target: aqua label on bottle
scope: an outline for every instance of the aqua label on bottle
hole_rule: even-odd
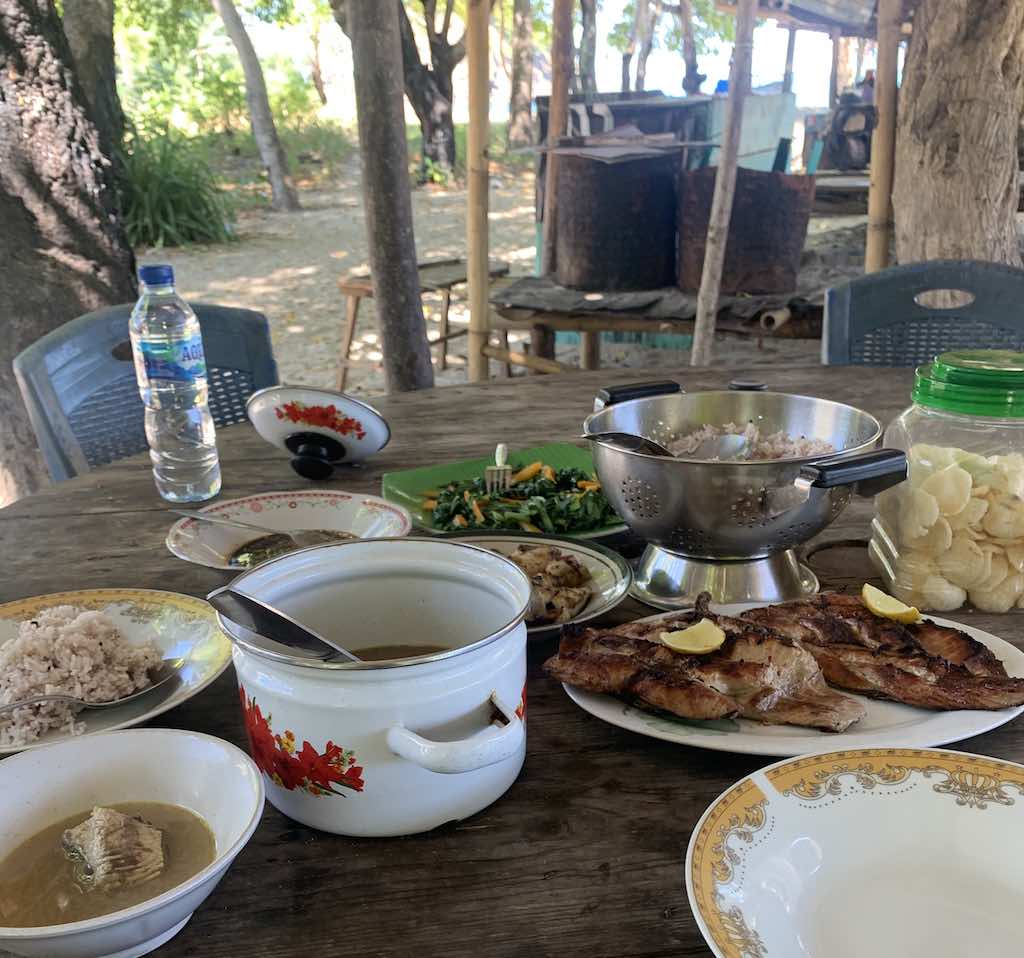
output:
[[[168,343],[156,343],[144,341],[140,343],[147,378],[190,382],[206,376],[206,367],[201,336],[196,336],[189,339]]]

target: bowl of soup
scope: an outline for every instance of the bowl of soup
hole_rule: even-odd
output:
[[[263,780],[253,761],[235,746],[208,735],[167,729],[137,729],[94,734],[25,752],[0,762],[0,951],[36,958],[135,958],[153,951],[179,932],[214,889],[258,825],[264,805]]]
[[[261,635],[219,616],[222,628],[231,639],[240,700],[253,758],[265,777],[268,800],[287,816],[318,829],[352,836],[394,836],[420,832],[473,815],[499,798],[516,780],[525,756],[526,613],[531,599],[531,583],[519,567],[500,554],[451,540],[406,538],[369,540],[320,546],[276,558],[236,578],[231,587],[266,603],[355,654],[362,661],[350,662],[285,645],[283,636]]]

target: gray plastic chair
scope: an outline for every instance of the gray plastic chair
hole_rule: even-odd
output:
[[[940,260],[895,267],[861,277],[826,291],[821,362],[825,364],[915,366],[931,362],[935,356],[947,350],[979,348],[1024,349],[1024,270],[1000,264],[977,261]],[[973,301],[960,307],[936,308],[919,305],[915,298],[928,290],[962,290],[973,295]]]
[[[144,409],[138,390],[128,332],[131,303],[89,313],[67,323],[38,340],[14,358],[14,372],[51,477],[56,482],[145,450]],[[201,326],[208,373],[210,409],[217,427],[246,421],[245,402],[255,390],[279,383],[266,316],[255,311],[192,302]]]

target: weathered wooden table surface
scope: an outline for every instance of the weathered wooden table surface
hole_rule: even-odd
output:
[[[314,954],[323,958],[362,956],[581,958],[708,956],[686,899],[682,864],[691,829],[708,804],[729,785],[767,760],[675,746],[612,727],[579,710],[540,669],[554,642],[532,644],[529,656],[528,755],[522,775],[503,799],[470,820],[412,839],[358,840],[319,833],[289,821],[268,804],[261,826],[214,894],[179,935],[155,954],[196,958],[269,958]],[[149,587],[202,595],[226,580],[224,574],[183,562],[170,555],[162,543],[171,519],[155,491],[146,458],[139,457],[61,485],[0,511],[1,600],[85,587]],[[576,437],[598,386],[665,377],[630,370],[532,378],[395,396],[378,403],[394,430],[392,443],[367,466],[340,474],[329,486],[377,492],[382,472],[489,453],[498,439],[519,447]],[[909,402],[911,371],[836,367],[791,369],[783,367],[725,371],[679,371],[685,389],[720,388],[731,378],[770,378],[771,387],[853,403],[887,421]],[[292,473],[285,458],[243,425],[219,433],[225,498],[271,490],[309,487]],[[157,720],[163,725],[208,732],[245,745],[231,670],[204,692]],[[871,574],[863,547],[820,550],[811,562],[828,587],[857,586]],[[1024,724],[1019,722],[960,744],[961,749],[1024,761]],[[870,504],[857,501],[817,542],[865,539]],[[1024,646],[1021,618],[964,613],[963,619]],[[615,615],[626,619],[652,611],[628,602]]]

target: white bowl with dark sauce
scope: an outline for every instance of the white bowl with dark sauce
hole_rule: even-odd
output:
[[[0,951],[36,958],[137,958],[158,948],[181,930],[199,905],[211,894],[260,821],[264,804],[263,778],[250,758],[230,743],[207,735],[167,729],[137,729],[90,735],[87,741],[74,739],[19,754],[0,763]],[[69,850],[50,848],[72,829],[81,840],[96,807],[146,820],[132,831],[161,834],[155,840],[166,856],[159,869],[149,861],[118,880],[104,875],[99,862],[109,863],[111,846],[91,842],[87,855],[70,843]]]

